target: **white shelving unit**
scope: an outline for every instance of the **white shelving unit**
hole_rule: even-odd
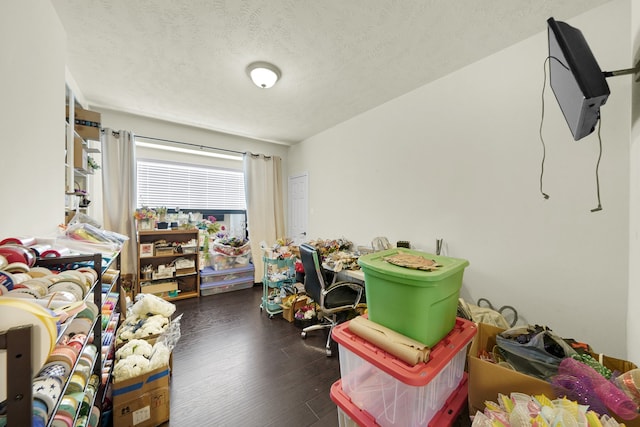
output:
[[[76,115],[77,109],[84,108],[68,84],[66,90],[66,104],[68,117],[65,122],[66,129],[65,148],[66,155],[65,160],[65,205],[67,221],[72,217],[74,212],[78,211],[92,216],[92,205],[83,202],[90,199],[94,191],[93,169],[88,166],[87,158],[91,155],[95,156],[101,153],[100,146],[100,141],[84,138],[77,132]]]

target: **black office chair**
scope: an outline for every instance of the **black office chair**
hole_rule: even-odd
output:
[[[324,271],[320,264],[318,252],[315,247],[304,243],[300,247],[300,255],[305,273],[305,291],[319,306],[322,317],[320,323],[304,328],[300,335],[304,340],[308,332],[323,329],[329,329],[326,347],[326,356],[332,356],[331,343],[331,334],[333,327],[338,324],[338,314],[346,311],[355,309],[363,298],[364,287],[362,284],[343,281],[328,284]]]

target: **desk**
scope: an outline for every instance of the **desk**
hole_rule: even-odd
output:
[[[358,282],[365,283],[365,279],[364,272],[361,270],[342,269],[342,270],[336,272],[335,270],[323,266],[324,269],[333,273],[333,280],[330,282],[334,283],[340,280],[347,281],[354,281]]]
[[[342,273],[346,276],[352,279],[358,280],[359,281],[364,282],[365,280],[364,272],[361,270],[342,270],[341,274]]]

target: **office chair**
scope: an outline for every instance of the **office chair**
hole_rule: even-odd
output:
[[[363,296],[364,287],[362,284],[343,281],[328,284],[324,271],[320,264],[318,253],[315,247],[307,244],[301,244],[299,250],[305,273],[305,292],[319,305],[322,317],[320,323],[304,328],[300,335],[304,340],[308,332],[323,329],[329,329],[326,345],[326,353],[329,358],[333,354],[330,346],[332,328],[338,324],[337,315],[342,312],[355,309]]]

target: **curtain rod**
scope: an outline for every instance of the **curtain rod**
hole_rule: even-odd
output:
[[[205,146],[207,145],[196,144],[178,141],[166,139],[152,137],[139,135],[135,135],[135,138],[141,138],[158,141],[165,142],[193,147],[200,149],[209,149],[219,151],[228,152],[243,155],[247,153],[241,151],[225,149],[213,147]]]

